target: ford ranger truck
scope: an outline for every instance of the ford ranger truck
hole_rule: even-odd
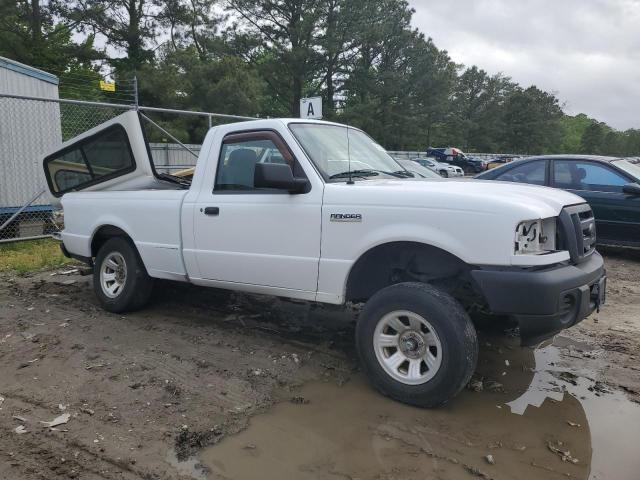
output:
[[[139,309],[148,301],[155,279],[339,305],[361,303],[355,341],[361,364],[372,384],[382,393],[400,401],[424,407],[440,406],[454,397],[469,380],[477,363],[478,341],[470,314],[505,316],[517,322],[523,344],[532,345],[584,319],[604,301],[606,280],[602,257],[595,249],[594,216],[581,197],[559,190],[522,184],[465,180],[416,179],[361,130],[330,122],[293,119],[266,119],[216,126],[208,131],[191,179],[174,175],[154,166],[139,114],[131,110],[67,142],[43,159],[44,172],[53,203],[63,206],[65,227],[61,234],[63,253],[92,265],[95,294],[106,311],[121,312]]]

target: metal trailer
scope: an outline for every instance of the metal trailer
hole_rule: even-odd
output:
[[[5,98],[0,98],[0,224],[7,220],[38,193],[44,189],[45,183],[39,160],[43,153],[58,148],[62,141],[60,114],[60,105],[55,102],[12,102]],[[41,70],[0,56],[0,94],[40,97],[55,100],[59,98],[57,77]],[[46,196],[40,196],[18,215],[1,237],[31,237],[47,234],[47,220],[50,216],[51,209]]]

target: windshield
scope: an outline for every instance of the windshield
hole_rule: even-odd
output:
[[[636,163],[632,163],[631,161],[625,160],[617,160],[612,162],[616,166],[634,177],[638,182],[640,179],[640,164]]]
[[[334,125],[303,123],[290,124],[291,130],[307,154],[326,179],[335,178],[345,179],[340,175],[349,172],[360,172],[364,176],[354,175],[354,179],[373,178],[373,176],[365,176],[363,172],[370,171],[379,174],[389,174],[405,170],[382,147],[361,131],[343,126]]]

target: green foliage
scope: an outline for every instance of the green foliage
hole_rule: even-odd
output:
[[[604,139],[606,134],[604,126],[598,122],[591,122],[586,128],[581,138],[580,147],[581,153],[590,154],[598,154],[602,153],[602,147],[604,143]]]
[[[564,115],[560,121],[563,133],[563,139],[559,149],[560,153],[581,153],[581,142],[585,131],[589,125],[596,121],[583,114],[579,114],[575,116]]]
[[[507,97],[504,108],[503,120],[504,126],[504,137],[503,144],[506,150],[533,154],[553,152],[557,150],[562,140],[560,122],[563,114],[556,96],[532,86],[524,90],[518,87]]]
[[[132,102],[134,75],[139,80],[139,97],[142,105],[253,116],[298,116],[300,97],[322,95],[325,118],[361,127],[389,149],[423,150],[430,146],[457,146],[469,151],[498,151],[518,153],[595,153],[613,155],[640,155],[640,130],[617,131],[585,115],[565,116],[556,95],[536,88],[519,86],[502,73],[491,75],[477,67],[459,65],[411,25],[413,11],[404,0],[150,0],[27,0],[0,3],[0,54],[59,74],[61,97]],[[183,142],[200,143],[209,125],[205,117],[153,114],[153,119]],[[105,61],[116,84],[116,93],[106,93],[97,88],[105,70]],[[151,141],[170,141],[164,134],[150,128]],[[72,116],[64,110],[62,123],[73,132]],[[97,35],[108,45],[101,51],[94,48]]]
[[[22,274],[44,269],[58,267],[72,261],[64,257],[60,249],[57,241],[50,239],[43,239],[37,240],[0,244],[0,273],[7,272],[13,272]]]

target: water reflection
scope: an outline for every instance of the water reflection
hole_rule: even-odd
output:
[[[620,480],[628,479],[633,480],[640,478],[640,459],[637,454],[637,443],[640,438],[640,405],[630,402],[624,393],[606,387],[596,379],[591,378],[592,372],[584,369],[583,362],[574,358],[563,356],[557,345],[570,346],[571,342],[561,336],[556,338],[555,343],[538,348],[535,352],[536,371],[529,387],[520,397],[508,403],[514,413],[523,413],[531,406],[537,406],[546,399],[562,400],[565,394],[578,398],[585,413],[590,431],[593,452],[590,479],[595,480],[615,479]]]

